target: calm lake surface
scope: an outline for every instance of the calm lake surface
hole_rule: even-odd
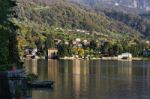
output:
[[[32,99],[150,99],[150,61],[134,61],[130,62],[124,61],[97,61],[77,60],[26,60],[25,63],[25,67],[27,72],[30,73],[34,73],[38,75],[40,80],[51,80],[55,81],[55,85],[53,89],[49,90],[45,89],[43,90],[37,89],[39,90],[32,90],[30,93]]]

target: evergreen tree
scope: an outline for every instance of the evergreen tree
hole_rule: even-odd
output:
[[[17,6],[16,5],[15,1],[9,0],[0,0],[0,64],[6,64],[19,63],[19,57],[17,49],[17,44],[16,35],[17,35],[16,31],[17,27],[15,26],[14,25],[10,20],[10,18],[15,16],[15,12],[13,11],[13,7]]]
[[[48,34],[47,38],[46,43],[47,48],[55,48],[54,37],[52,35]]]

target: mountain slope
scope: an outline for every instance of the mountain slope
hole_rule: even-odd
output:
[[[119,9],[118,8],[124,11],[124,9],[134,9],[135,12],[135,10],[144,11],[149,11],[150,9],[150,1],[148,0],[70,0],[68,1],[73,1],[84,5],[95,6],[103,6],[105,8],[115,8]]]
[[[145,18],[150,19],[150,12],[146,12],[148,13],[143,13],[139,15],[143,18]]]
[[[80,4],[94,6],[91,8],[95,9],[95,11],[100,13],[104,12],[105,15],[114,20],[118,21],[127,25],[133,29],[140,32],[140,33],[144,35],[145,38],[150,38],[150,27],[149,29],[150,23],[149,12],[143,12],[143,11],[147,9],[148,11],[150,1],[142,0],[124,0],[94,0],[90,1],[86,0],[77,0],[79,1],[70,0],[72,1],[80,3]],[[142,11],[142,13],[140,15],[139,12]],[[116,5],[113,5],[117,3],[120,3]]]
[[[18,36],[17,40],[18,40],[20,52],[24,47],[28,47],[35,48],[40,45],[44,45],[46,39],[47,39],[48,35],[52,35],[53,37],[54,38],[64,40],[72,40],[78,37],[83,37],[83,39],[95,39],[100,40],[101,38],[105,39],[114,40],[121,40],[126,39],[130,40],[135,39],[139,39],[141,36],[141,34],[135,30],[123,23],[118,21],[116,21],[106,16],[102,13],[98,13],[93,10],[88,10],[84,8],[74,4],[65,2],[64,1],[58,2],[51,2],[47,0],[41,1],[43,0],[18,0],[18,6],[16,9],[17,17],[12,19],[13,22],[19,27],[18,32]],[[91,34],[88,36],[82,33],[77,33],[75,30],[77,29],[84,30]],[[71,29],[71,34],[70,32]]]
[[[49,5],[40,5],[40,4],[33,1],[34,2],[20,2],[19,5],[18,16],[17,20],[21,21],[34,22],[40,24],[44,24],[46,23],[49,27],[53,26],[57,27],[70,28],[78,28],[87,30],[91,31],[95,31],[103,33],[107,33],[111,32],[132,34],[136,32],[129,27],[124,24],[121,23],[108,18],[105,15],[99,14],[94,11],[88,11],[85,9],[79,7],[72,4],[64,3],[66,4],[56,4],[48,6]]]
[[[139,15],[123,13],[121,12],[113,11],[109,10],[111,11],[106,10],[104,11],[105,15],[106,15],[111,18],[124,23],[129,26],[138,31],[146,37],[144,38],[150,38],[150,26],[149,28],[150,24],[150,20],[145,18],[147,17],[143,15],[143,17],[142,17]]]

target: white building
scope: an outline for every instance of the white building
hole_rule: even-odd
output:
[[[81,39],[80,38],[76,38],[76,42],[81,42]]]
[[[118,59],[132,59],[132,54],[127,52],[128,53],[123,53],[120,55],[118,55]]]

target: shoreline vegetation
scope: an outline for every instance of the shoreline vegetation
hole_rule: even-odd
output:
[[[124,59],[120,59],[117,57],[105,57],[97,58],[99,57],[87,58],[82,58],[68,57],[61,57],[58,59],[47,59],[50,60],[119,60],[117,61],[121,60],[125,60]],[[146,60],[150,60],[150,58],[140,57],[133,57],[133,58],[129,60],[130,61],[137,61]],[[25,58],[24,60],[33,60],[44,59],[46,58],[41,57],[43,58],[33,59],[29,59]],[[128,58],[127,60],[128,61]]]
[[[91,58],[87,59],[81,58],[72,58],[67,57],[63,58],[60,58],[60,60],[77,60],[75,59],[80,60],[124,60],[122,59],[118,59],[118,57],[109,57],[95,58]],[[150,60],[150,58],[136,57],[134,57],[130,60],[135,61],[137,61],[140,60],[138,61],[143,60]]]

